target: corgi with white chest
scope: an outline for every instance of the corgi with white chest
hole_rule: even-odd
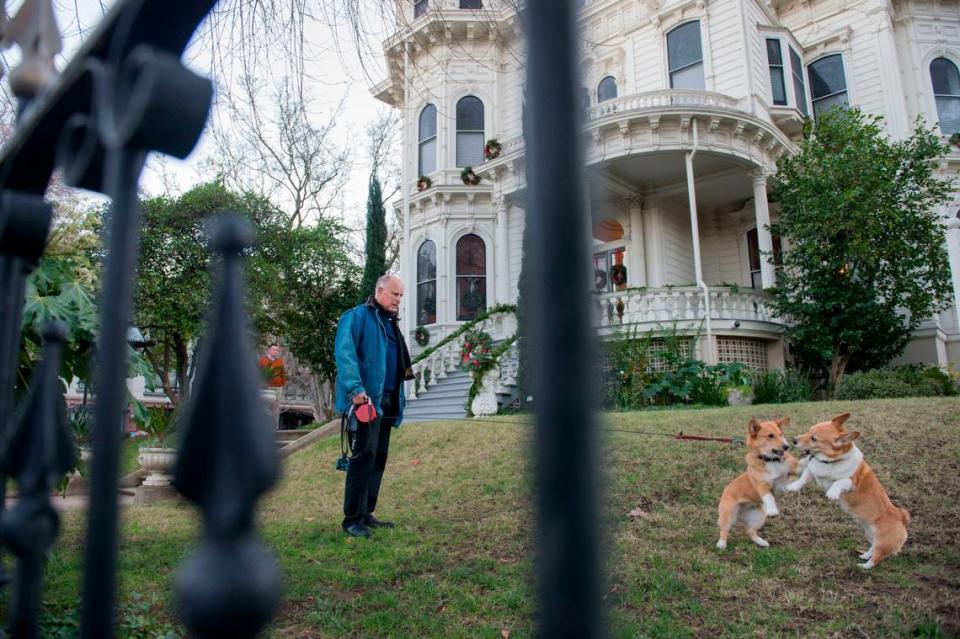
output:
[[[851,414],[845,413],[835,417],[830,421],[816,424],[805,434],[795,439],[794,443],[810,460],[800,477],[785,488],[794,493],[813,480],[824,490],[828,499],[839,502],[842,509],[852,515],[865,530],[870,546],[867,551],[859,555],[865,562],[859,566],[869,570],[882,560],[899,553],[907,538],[906,527],[910,520],[909,512],[893,504],[859,449],[852,443],[862,434],[857,431],[846,431],[843,426]]]
[[[791,421],[786,417],[780,420],[760,422],[752,418],[748,425],[748,436],[746,442],[748,452],[746,456],[747,470],[728,484],[722,493],[718,507],[719,540],[716,545],[720,550],[726,548],[729,531],[738,522],[743,523],[750,539],[759,546],[766,547],[770,544],[759,536],[759,530],[764,524],[768,516],[776,516],[780,513],[774,496],[783,493],[790,474],[797,474],[798,460],[788,453],[789,444],[782,430]]]

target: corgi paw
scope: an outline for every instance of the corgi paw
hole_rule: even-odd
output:
[[[776,505],[765,505],[764,509],[765,513],[768,517],[775,517],[780,515],[780,511]]]
[[[727,540],[723,539],[721,539],[717,541],[716,546],[717,549],[722,550],[726,549],[727,545]]]
[[[839,499],[842,493],[842,491],[838,485],[834,484],[831,488],[827,490],[826,495],[827,498],[832,501],[835,501]]]
[[[755,536],[750,539],[757,545],[764,548],[769,547],[769,542],[759,536]]]
[[[858,555],[859,558],[865,561],[866,561],[870,560],[873,554],[873,550],[868,550]]]
[[[859,567],[865,570],[869,570],[873,568],[875,564],[872,560],[870,560],[863,564],[858,564]]]
[[[786,491],[791,492],[797,492],[801,490],[803,485],[800,481],[795,481],[788,484],[785,488]]]

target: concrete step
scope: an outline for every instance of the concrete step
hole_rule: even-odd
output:
[[[428,401],[439,398],[460,397],[464,398],[468,395],[469,387],[461,388],[455,388],[437,387],[429,389],[426,393],[422,393],[418,398],[408,400],[408,405],[415,402]]]

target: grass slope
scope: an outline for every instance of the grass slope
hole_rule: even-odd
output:
[[[960,403],[955,399],[917,399],[610,414],[603,415],[604,525],[607,558],[604,602],[612,637],[948,637],[960,632]],[[397,521],[397,530],[377,531],[374,540],[351,540],[339,531],[343,476],[332,468],[340,442],[330,439],[288,460],[282,484],[264,502],[260,515],[263,537],[279,556],[286,577],[284,603],[269,636],[286,638],[343,637],[502,637],[527,637],[533,632],[532,535],[534,520],[528,500],[528,425],[457,422],[405,425],[395,432],[378,515]],[[716,502],[724,485],[744,469],[743,449],[716,443],[680,441],[613,430],[743,435],[748,417],[792,416],[794,435],[813,423],[849,409],[854,414],[848,425],[865,433],[858,444],[895,502],[912,512],[911,535],[902,554],[867,573],[858,568],[854,550],[866,547],[858,526],[812,486],[779,501],[783,516],[769,520],[764,532],[772,547],[758,549],[736,528],[725,554],[716,550]],[[125,508],[120,562],[124,623],[144,617],[174,624],[169,592],[176,567],[195,543],[198,528],[193,510],[185,504],[162,504]],[[76,607],[83,522],[79,513],[67,514],[62,539],[48,562],[45,602],[48,617]],[[126,636],[151,636],[151,624]]]

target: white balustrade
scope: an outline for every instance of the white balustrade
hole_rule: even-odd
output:
[[[664,324],[676,321],[701,321],[704,317],[705,308],[702,289],[694,287],[666,287],[653,289],[637,289],[597,295],[598,312],[596,322],[599,328],[636,324]],[[749,289],[735,291],[728,287],[712,287],[710,291],[711,319],[731,320],[781,323],[769,308],[765,294]],[[622,319],[616,309],[622,303]]]
[[[605,101],[589,110],[586,119],[591,122],[615,114],[622,114],[650,109],[670,107],[708,107],[732,109],[737,107],[738,100],[729,96],[715,92],[680,89],[672,89],[640,93],[620,97]]]

